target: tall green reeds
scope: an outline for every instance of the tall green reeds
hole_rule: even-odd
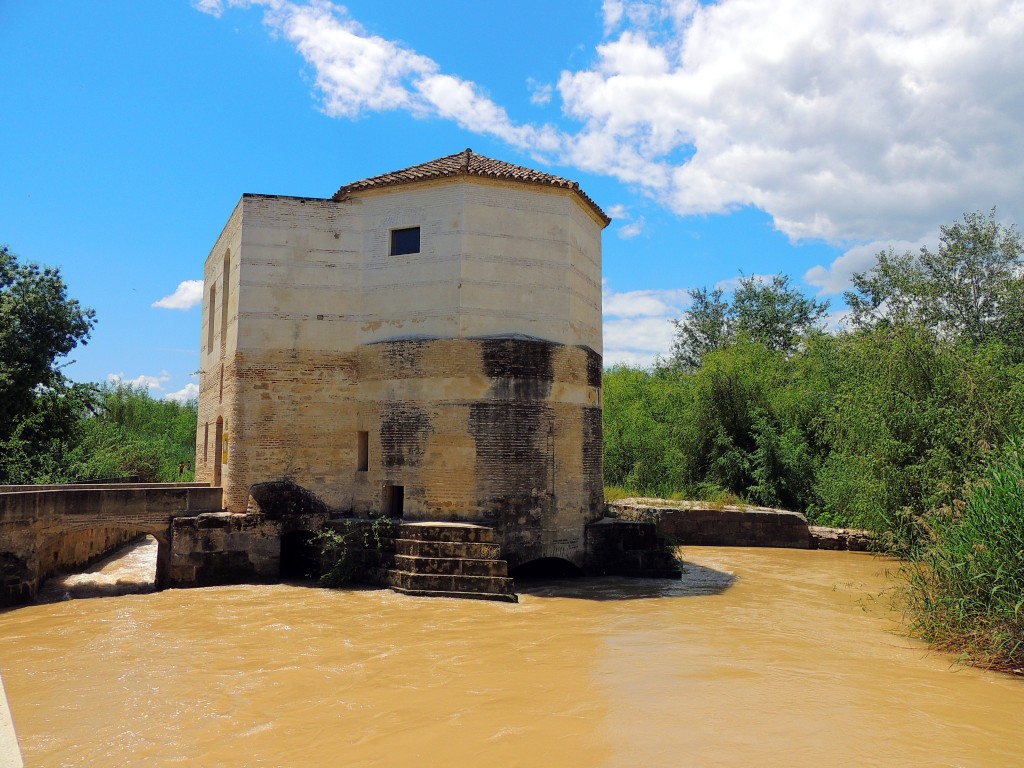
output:
[[[1024,438],[1010,439],[998,457],[990,465],[982,481],[975,484],[965,501],[959,501],[925,518],[933,539],[920,561],[906,565],[915,631],[938,647],[959,653],[967,663],[1024,673]]]

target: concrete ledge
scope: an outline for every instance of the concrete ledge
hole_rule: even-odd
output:
[[[808,525],[805,515],[781,509],[728,506],[713,509],[701,502],[630,498],[606,504],[622,520],[655,522],[658,533],[682,545],[772,547],[868,552],[873,548],[875,537],[870,531]]]
[[[699,502],[656,503],[643,499],[626,499],[606,505],[621,519],[656,523],[658,533],[682,545],[771,547],[808,549],[813,546],[807,519],[800,513],[768,508],[743,508],[731,506],[712,508]]]
[[[2,677],[0,677],[0,768],[23,768],[23,761],[3,684]]]

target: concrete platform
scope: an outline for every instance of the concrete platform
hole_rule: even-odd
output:
[[[0,768],[23,768],[24,763],[18,743],[5,691],[3,685],[2,677],[0,677]]]

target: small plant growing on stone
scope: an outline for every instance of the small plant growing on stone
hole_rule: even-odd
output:
[[[321,585],[332,588],[340,587],[351,583],[357,574],[361,563],[361,557],[355,550],[362,547],[355,547],[355,538],[361,534],[361,529],[351,528],[343,532],[330,528],[325,528],[316,534],[314,541],[319,550],[322,572],[319,579]]]

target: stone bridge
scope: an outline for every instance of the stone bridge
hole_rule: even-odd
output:
[[[82,567],[141,534],[152,534],[158,542],[156,582],[159,587],[168,584],[173,521],[177,517],[194,517],[202,513],[221,511],[223,489],[199,483],[151,483],[147,484],[0,486],[0,607],[20,604],[33,599],[42,580],[62,569]]]

